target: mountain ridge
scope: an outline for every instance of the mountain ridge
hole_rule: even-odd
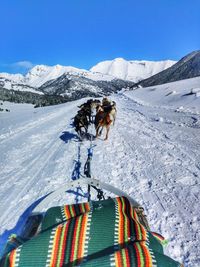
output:
[[[122,58],[117,58],[111,61],[104,61],[99,63],[88,70],[83,69],[70,66],[63,66],[58,64],[56,65],[50,66],[42,64],[35,66],[31,69],[25,75],[19,74],[11,74],[4,72],[0,73],[0,80],[6,79],[14,82],[12,83],[18,83],[28,85],[37,88],[44,84],[44,83],[48,81],[59,77],[65,73],[78,74],[78,75],[87,77],[93,80],[101,80],[110,81],[114,79],[122,79],[131,81],[135,82],[132,76],[128,74],[118,75],[107,74],[97,70],[97,66],[105,63],[103,62],[114,62],[118,64],[119,69],[122,69],[123,66],[120,67],[120,65],[129,64],[135,64],[139,66],[139,68],[144,68],[144,65],[152,65],[147,67],[150,68],[148,76],[149,75],[156,73],[163,70],[163,68],[169,67],[176,62],[171,60],[161,61],[148,61],[142,60],[128,61]],[[140,79],[146,78],[146,73],[142,76],[141,70],[139,70],[140,74]],[[155,64],[154,71],[152,69]],[[120,71],[124,72],[124,70],[120,70]]]
[[[200,50],[199,50],[191,52],[182,58],[175,64],[167,69],[152,76],[138,83],[139,86],[145,87],[163,84],[166,83],[192,78],[200,76]]]
[[[115,93],[123,88],[127,89],[133,87],[135,83],[132,81],[120,79],[115,76],[89,70],[80,69],[70,66],[57,65],[52,66],[44,65],[35,65],[26,75],[17,74],[0,73],[0,98],[3,100],[32,103],[37,106],[57,103],[61,103],[66,101],[78,99],[82,97],[96,97],[113,93]],[[137,61],[138,66],[143,68],[145,64],[144,61]],[[124,59],[118,57],[117,61],[124,63]],[[53,96],[59,99],[52,100]],[[158,63],[152,62],[150,64],[156,64]],[[35,94],[41,95],[39,97]]]

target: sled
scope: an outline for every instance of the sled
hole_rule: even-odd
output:
[[[60,186],[57,190],[48,194],[32,211],[25,224],[19,237],[13,236],[8,243],[3,257],[0,261],[0,267],[19,267],[72,266],[100,266],[105,267],[109,266],[124,267],[122,266],[149,267],[157,266],[160,267],[180,267],[180,264],[163,254],[162,243],[162,236],[151,232],[143,209],[137,201],[121,190],[95,179],[89,178],[83,178]],[[51,207],[51,203],[58,197],[74,192],[77,187],[86,187],[90,186],[91,202]]]

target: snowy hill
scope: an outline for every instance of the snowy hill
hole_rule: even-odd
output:
[[[104,61],[99,63],[95,66],[90,69],[93,72],[95,72],[113,76],[120,79],[129,80],[134,82],[138,82],[149,77],[158,73],[170,67],[177,62],[175,61],[170,60],[162,61],[147,61],[143,60],[139,61],[138,60],[132,61],[128,61],[122,58],[116,58],[116,59],[108,61]]]
[[[200,76],[200,50],[196,51],[194,51],[190,53],[184,57],[175,64],[169,68],[145,80],[141,81],[140,85],[144,87],[162,84],[177,81],[184,79],[192,78]]]
[[[111,96],[116,101],[118,110],[116,124],[111,129],[108,141],[104,142],[101,138],[94,140],[94,153],[92,161],[92,173],[95,178],[113,185],[123,190],[138,201],[143,206],[148,217],[151,229],[164,235],[170,241],[166,252],[187,267],[200,267],[200,261],[198,257],[200,235],[199,231],[200,223],[199,211],[200,191],[199,185],[200,181],[200,115],[199,90],[197,86],[200,78],[196,78],[166,85],[124,92]],[[71,120],[77,112],[77,106],[87,100],[82,99],[57,106],[33,109],[32,105],[3,103],[2,108],[8,108],[10,112],[0,113],[0,164],[1,168],[0,187],[0,241],[1,247],[6,237],[18,229],[15,225],[19,217],[28,206],[40,197],[57,188],[62,184],[72,180],[79,172],[83,175],[83,170],[87,157],[87,151],[90,146],[90,141],[79,142],[75,132],[71,125]],[[75,195],[66,196],[65,201],[75,201]],[[94,133],[92,125],[89,130]]]
[[[30,92],[40,94],[44,94],[36,88],[32,86],[31,86],[25,82],[24,76],[20,74],[16,74],[0,73],[0,89],[2,88],[7,90],[22,91]]]

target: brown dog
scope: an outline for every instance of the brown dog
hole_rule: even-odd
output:
[[[104,140],[107,140],[108,138],[108,134],[110,129],[110,125],[115,122],[116,114],[116,104],[115,101],[112,105],[106,106],[100,106],[100,104],[97,108],[97,110],[95,118],[96,138],[97,137],[100,135],[100,129],[106,128],[106,136]]]

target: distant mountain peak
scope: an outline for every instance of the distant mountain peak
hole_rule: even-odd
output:
[[[194,51],[193,51],[187,55],[185,56],[187,57],[191,56],[192,57],[198,55],[196,54],[200,54],[200,50],[196,50]]]
[[[123,58],[114,58],[116,59],[104,61],[99,63],[90,69],[90,71],[104,74],[113,76],[120,79],[129,80],[135,82],[145,79],[165,69],[170,67],[176,63],[176,61],[168,60],[160,61],[132,60],[128,61]]]
[[[197,51],[194,51],[188,54],[179,61],[181,61],[185,63],[186,62],[197,56],[200,56],[200,50],[195,50]]]
[[[127,61],[125,59],[121,57],[118,57],[113,60],[115,61]]]

